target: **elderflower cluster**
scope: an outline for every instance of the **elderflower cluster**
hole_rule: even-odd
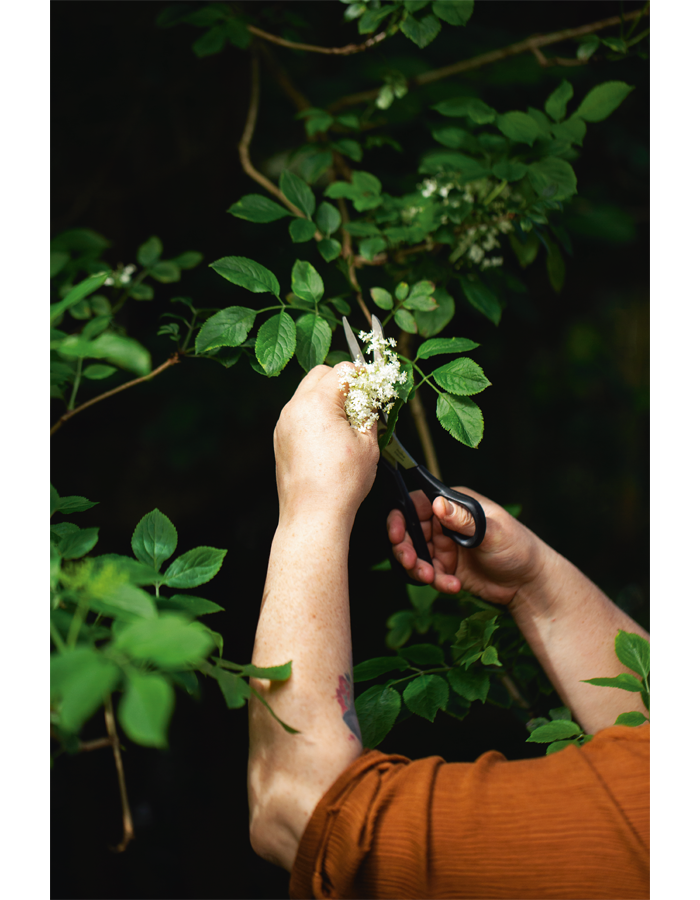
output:
[[[397,346],[393,338],[382,339],[372,332],[359,332],[359,338],[367,345],[366,352],[377,352],[377,360],[363,365],[359,355],[354,362],[359,368],[352,370],[345,368],[339,373],[339,387],[346,394],[345,409],[349,421],[352,427],[361,432],[367,432],[379,418],[379,411],[389,412],[398,396],[396,385],[405,383],[407,378],[406,372],[401,372],[398,357],[390,348]]]
[[[111,286],[115,284],[128,284],[131,280],[131,276],[137,267],[132,264],[125,266],[121,272],[114,272],[105,280],[104,285],[107,286]]]

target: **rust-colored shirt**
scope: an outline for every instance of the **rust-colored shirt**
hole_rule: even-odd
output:
[[[649,898],[649,726],[634,727],[616,726],[601,731],[583,748],[572,746],[544,758],[508,762],[500,752],[489,751],[472,763],[447,763],[438,756],[412,761],[402,756],[367,750],[344,771],[318,804],[303,835],[291,875],[290,894],[293,900],[312,898],[501,898],[505,900],[585,900]]]

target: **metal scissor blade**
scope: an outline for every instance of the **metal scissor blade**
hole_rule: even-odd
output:
[[[373,314],[372,317],[372,327],[375,337],[381,340],[384,340],[383,328],[381,323],[377,316]],[[373,355],[375,363],[380,361],[381,355],[380,351],[374,350]]]
[[[345,316],[342,319],[347,344],[354,363],[359,356],[363,365],[367,365],[358,342]]]
[[[387,445],[382,452],[382,457],[390,463],[395,468],[400,466],[404,469],[410,469],[416,467],[418,463],[403,446],[395,434],[393,434]],[[386,428],[386,425],[378,424],[378,434],[381,435]]]

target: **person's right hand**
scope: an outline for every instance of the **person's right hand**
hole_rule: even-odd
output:
[[[543,572],[549,555],[555,552],[499,505],[470,489],[456,486],[454,489],[474,497],[483,507],[487,524],[483,543],[472,549],[464,549],[442,533],[442,524],[452,530],[465,534],[474,533],[473,518],[464,508],[451,504],[453,511],[449,514],[445,499],[438,496],[431,505],[422,490],[411,493],[433,563],[432,565],[418,558],[401,512],[395,508],[388,516],[387,529],[395,557],[413,578],[446,593],[456,593],[463,588],[490,602],[508,605],[521,587],[533,581]]]

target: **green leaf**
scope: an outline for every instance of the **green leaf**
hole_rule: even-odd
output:
[[[180,280],[181,275],[179,267],[171,261],[160,261],[149,269],[149,275],[162,283],[172,283]]]
[[[326,262],[329,262],[338,257],[341,252],[341,245],[337,240],[326,238],[317,243],[317,248]]]
[[[471,395],[479,393],[491,384],[485,376],[481,367],[471,359],[463,357],[452,361],[440,367],[433,372],[432,376],[439,385],[452,394],[461,395]]]
[[[527,241],[523,244],[512,234],[509,235],[509,241],[522,269],[532,264],[537,257],[540,246],[540,242],[535,233],[531,232],[527,237]]]
[[[104,566],[111,570],[110,576],[118,585],[125,578],[130,582],[137,585],[151,585],[159,581],[158,575],[152,566],[141,562],[129,557],[117,554],[104,554],[93,558],[93,565],[97,568],[93,570],[96,577],[100,571],[104,571]]]
[[[219,667],[214,667],[212,674],[218,682],[228,708],[231,709],[239,708],[245,705],[252,693],[249,685],[240,675],[231,673]]]
[[[161,597],[158,601],[158,605],[160,609],[169,609],[184,610],[190,613],[194,616],[199,616],[226,610],[217,604],[205,599],[191,595],[184,595],[178,594],[165,598]]]
[[[505,160],[494,165],[492,169],[494,175],[499,178],[511,182],[517,181],[524,177],[528,171],[528,166],[523,163],[509,160]]]
[[[477,447],[483,435],[483,417],[481,411],[477,405],[467,397],[459,397],[449,394],[442,394],[438,397],[436,414],[441,425],[457,440],[469,447]]]
[[[95,291],[102,286],[107,278],[109,273],[106,272],[101,274],[88,277],[74,286],[66,296],[59,302],[50,306],[50,318],[52,322],[73,306]]]
[[[355,683],[374,679],[392,671],[403,671],[409,668],[409,663],[398,655],[393,657],[379,657],[365,661],[355,666],[353,670],[353,679]]]
[[[418,11],[428,5],[431,0],[404,0],[404,6],[409,12],[413,13]]]
[[[107,240],[101,235],[90,229],[79,228],[75,229],[70,229],[61,233],[51,240],[50,245],[51,251],[59,250],[68,251],[74,250],[89,253],[99,252],[111,246],[111,242]]]
[[[596,35],[587,35],[582,41],[577,50],[577,58],[581,60],[588,60],[593,55],[600,45],[600,38]]]
[[[621,81],[610,81],[594,87],[586,96],[576,111],[576,115],[589,122],[599,122],[608,117],[621,103],[634,88]]]
[[[203,254],[197,251],[187,251],[173,258],[171,261],[181,269],[189,270],[197,266],[203,259]]]
[[[576,723],[563,720],[558,720],[541,726],[535,729],[526,740],[530,742],[544,743],[557,740],[565,739],[581,733],[581,729]]]
[[[389,617],[387,624],[390,630],[386,638],[386,643],[389,648],[396,649],[400,647],[410,638],[415,621],[415,613],[408,610],[402,610]]]
[[[319,206],[315,216],[315,222],[320,232],[327,238],[339,228],[342,221],[340,213],[335,206],[324,201]]]
[[[532,107],[528,107],[527,114],[535,120],[539,127],[543,137],[548,136],[551,132],[552,123],[548,116],[542,111]]]
[[[141,562],[151,567],[158,573],[163,562],[169,558],[174,553],[177,546],[178,538],[176,529],[171,520],[156,508],[144,516],[137,525],[132,536],[131,545],[134,556]]]
[[[228,34],[222,25],[216,25],[200,36],[192,45],[192,49],[197,57],[201,58],[219,53],[224,48]]]
[[[329,324],[322,318],[312,313],[300,317],[296,323],[296,355],[299,362],[306,373],[314,367],[323,363],[329,351],[332,338],[332,333]]]
[[[490,174],[490,170],[484,167],[483,163],[471,157],[457,151],[445,150],[438,150],[429,153],[423,157],[418,170],[420,174],[433,174],[452,169],[460,173],[464,181],[469,181],[481,178]]]
[[[571,84],[567,80],[563,80],[560,84],[550,95],[545,103],[545,112],[556,122],[560,122],[566,116],[566,107],[574,92]]]
[[[432,4],[432,10],[435,15],[448,23],[456,26],[465,25],[473,13],[474,5],[474,0],[435,0]]]
[[[118,620],[131,621],[135,619],[152,620],[158,616],[153,596],[133,584],[123,581],[124,574],[120,567],[115,565],[106,565],[97,569],[97,574],[86,585],[90,608],[94,611]]]
[[[564,285],[566,273],[566,265],[558,246],[554,242],[550,242],[547,260],[547,270],[551,286],[556,294],[560,293]]]
[[[614,677],[606,677],[583,680],[583,682],[599,686],[611,687],[633,692],[639,692],[643,691],[643,685],[639,680],[629,673],[622,673]]]
[[[289,170],[284,170],[281,175],[280,182],[280,188],[285,197],[305,214],[309,219],[312,217],[316,207],[316,203],[314,195],[311,189],[306,182]]]
[[[572,721],[572,714],[569,708],[565,706],[549,710],[549,715],[552,720],[557,720]]]
[[[50,663],[51,697],[61,701],[59,725],[67,731],[76,733],[102,704],[106,695],[115,689],[121,677],[121,672],[117,665],[104,657],[98,650],[82,646],[61,654],[52,654]]]
[[[162,244],[160,240],[157,236],[152,236],[137,249],[137,262],[144,267],[149,268],[157,262],[162,254],[163,250]]]
[[[324,285],[322,280],[316,269],[308,262],[300,260],[296,260],[292,272],[292,291],[299,297],[312,303],[316,303],[322,298],[324,290]]]
[[[380,308],[386,310],[391,310],[393,307],[393,299],[390,293],[383,288],[379,287],[370,288],[370,294],[376,305]]]
[[[470,148],[472,139],[470,133],[464,129],[452,126],[446,126],[430,130],[432,137],[439,143],[450,148],[458,150]]]
[[[149,352],[144,346],[134,339],[111,333],[103,333],[89,344],[90,351],[87,355],[94,358],[105,359],[140,376],[148,375],[151,371],[151,357]]]
[[[358,32],[361,34],[369,34],[375,31],[380,22],[388,15],[400,7],[397,3],[391,3],[387,5],[372,9],[367,9],[363,14],[358,24]]]
[[[294,117],[297,118],[303,118],[307,135],[310,139],[315,134],[319,132],[325,132],[333,123],[333,116],[323,110],[315,108],[311,108],[303,110]],[[332,158],[332,154],[329,152],[329,156]]]
[[[574,116],[561,123],[552,126],[552,132],[555,138],[570,144],[575,143],[581,145],[586,132],[586,127],[585,123],[581,118]]]
[[[250,291],[256,293],[268,292],[279,298],[280,286],[275,276],[267,269],[256,262],[246,258],[230,256],[222,258],[208,265],[229,281]]]
[[[537,193],[541,195],[550,189],[551,185],[557,189],[552,193],[547,194],[549,200],[565,200],[577,192],[577,181],[575,173],[571,165],[566,161],[556,157],[549,156],[533,163],[529,166],[528,177]]]
[[[140,283],[142,284],[136,284],[130,288],[128,296],[138,301],[149,301],[153,299],[154,295],[154,291],[152,285]]]
[[[114,367],[105,365],[95,364],[86,367],[82,373],[83,377],[93,380],[99,380],[107,378],[118,370]]]
[[[51,488],[51,514],[58,512],[68,515],[73,513],[85,511],[95,506],[99,502],[92,502],[81,496],[71,496],[60,498],[52,485]]]
[[[447,676],[449,682],[455,692],[465,699],[471,701],[479,700],[485,704],[490,685],[488,673],[482,668],[467,670],[460,666],[449,670]]]
[[[441,29],[440,21],[434,16],[429,14],[418,20],[409,14],[401,23],[399,30],[421,49],[427,46],[437,35]]]
[[[241,49],[246,49],[249,45],[252,38],[251,32],[249,32],[244,21],[231,17],[224,22],[223,27],[226,35],[230,43],[234,46]]]
[[[227,551],[205,546],[200,546],[184,553],[172,562],[164,574],[164,583],[169,587],[185,589],[196,587],[209,581],[217,574],[220,569]]]
[[[621,663],[644,678],[648,677],[650,670],[650,643],[639,635],[619,630],[615,639],[615,648],[616,654]]]
[[[234,306],[222,310],[206,320],[199,331],[195,343],[196,353],[202,353],[222,347],[236,347],[241,345],[246,339],[255,322],[256,310]]]
[[[505,136],[514,141],[524,143],[531,146],[537,138],[541,136],[541,131],[539,125],[533,117],[525,113],[517,111],[512,111],[498,116],[496,120],[496,126]]]
[[[350,139],[341,139],[331,144],[332,147],[342,154],[347,156],[354,161],[357,162],[362,161],[363,153],[361,146],[358,141]]]
[[[650,695],[648,691],[641,691],[641,698],[644,705],[649,712],[650,709]]]
[[[445,709],[449,696],[449,690],[447,682],[438,675],[421,675],[409,682],[403,693],[403,698],[406,705],[411,711],[433,722],[439,709]]]
[[[393,88],[390,84],[383,84],[375,101],[377,107],[383,110],[388,109],[393,102],[395,96]]]
[[[411,313],[403,309],[399,309],[395,315],[396,324],[404,331],[410,333],[417,333],[417,323]]]
[[[268,376],[277,376],[293,356],[296,344],[296,329],[293,319],[284,311],[267,320],[258,331],[255,347],[256,358]]]
[[[445,663],[443,652],[440,648],[432,644],[417,644],[407,647],[403,647],[398,650],[399,655],[410,662],[420,665],[444,665]]]
[[[473,307],[485,316],[495,325],[499,324],[502,312],[501,307],[495,295],[480,281],[472,281],[463,276],[459,276],[459,280],[466,298]]]
[[[429,312],[415,311],[414,315],[418,328],[418,333],[425,337],[429,337],[440,332],[453,318],[455,311],[455,305],[454,298],[443,288],[437,288],[434,292],[432,298],[437,305],[435,309]]]
[[[86,555],[96,544],[98,540],[99,528],[89,528],[85,529],[79,529],[75,531],[64,535],[59,542],[58,546],[58,550],[61,556],[65,559],[77,559]]]
[[[54,277],[63,269],[70,259],[70,253],[58,250],[60,251],[51,251],[50,256],[50,278]]]
[[[407,309],[428,312],[433,311],[437,306],[432,298],[435,288],[434,282],[423,280],[413,285],[408,296],[404,301],[402,305]]]
[[[372,237],[364,239],[360,242],[359,247],[360,256],[370,261],[374,259],[375,256],[386,248],[387,244],[386,240],[382,237]]]
[[[365,237],[377,235],[381,235],[381,233],[377,226],[372,223],[360,221],[354,221],[352,222],[348,222],[343,226],[345,231],[352,236],[357,237]]]
[[[576,740],[563,740],[559,741],[556,741],[549,746],[546,751],[546,755],[550,755],[563,749],[568,746],[573,745],[578,746],[579,742]]]
[[[502,663],[499,661],[497,649],[493,646],[488,646],[482,653],[481,660],[484,665],[491,665],[502,666]]]
[[[478,98],[467,97],[446,99],[431,107],[442,115],[450,117],[459,117],[468,116],[476,124],[487,124],[493,122],[497,116],[497,112]]]
[[[292,662],[291,660],[284,664],[276,666],[261,667],[251,664],[247,664],[241,667],[242,674],[258,678],[263,678],[276,681],[286,681],[291,677],[292,671]]]
[[[333,153],[329,150],[324,150],[311,153],[306,155],[301,159],[300,168],[303,176],[307,183],[313,183],[333,164]]]
[[[355,708],[361,731],[364,749],[373,749],[383,740],[392,728],[401,708],[401,699],[399,693],[392,688],[377,684],[361,694],[355,701]]]
[[[316,231],[316,227],[313,222],[307,219],[303,219],[297,217],[289,224],[289,232],[293,242],[305,242],[312,239]]]
[[[211,652],[215,642],[208,628],[196,621],[190,623],[175,613],[165,613],[156,619],[139,619],[128,624],[117,637],[114,645],[116,649],[126,653],[136,660],[150,660],[164,669],[181,667],[199,663]]]
[[[614,724],[634,727],[641,725],[650,720],[640,712],[632,711],[631,712],[623,713],[618,716]]]
[[[238,218],[257,223],[268,223],[292,215],[290,211],[264,196],[255,194],[250,194],[244,196],[230,207],[227,212]]]
[[[627,44],[623,38],[608,37],[606,38],[601,38],[601,43],[614,51],[618,53],[627,53]]]
[[[119,722],[125,733],[133,742],[146,746],[162,748],[167,747],[167,732],[175,701],[174,687],[161,675],[129,669],[125,693],[119,704],[118,713]]]
[[[416,359],[425,359],[437,355],[462,353],[470,351],[480,346],[479,344],[468,339],[452,337],[454,338],[434,338],[426,341],[420,346],[416,355]]]

